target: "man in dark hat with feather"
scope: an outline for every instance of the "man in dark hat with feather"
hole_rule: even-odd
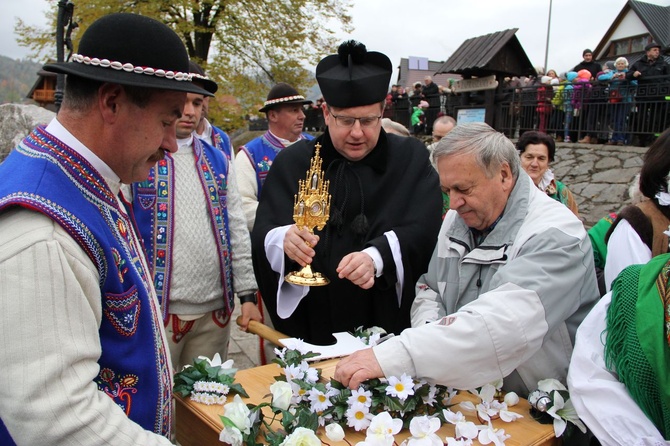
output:
[[[276,329],[288,335],[318,344],[333,343],[332,333],[378,326],[389,332],[398,333],[410,325],[409,311],[415,294],[414,287],[419,276],[426,271],[441,221],[441,198],[437,174],[431,166],[424,146],[416,139],[387,134],[380,125],[393,66],[388,57],[378,52],[368,52],[363,44],[349,40],[339,47],[338,54],[325,57],[317,64],[316,77],[324,98],[323,113],[327,128],[324,134],[312,141],[298,142],[277,155],[263,187],[252,236],[254,266],[260,290]],[[309,169],[317,143],[320,147],[322,166],[331,196],[330,218],[322,230],[311,231],[293,224],[294,197],[298,192],[298,183]],[[307,264],[331,280],[327,286],[305,287],[284,282],[286,273]]]
[[[176,152],[176,124],[183,111],[187,93],[211,95],[191,82],[188,53],[178,35],[159,21],[133,14],[110,14],[92,23],[83,35],[71,62],[45,65],[46,70],[66,74],[65,97],[57,117],[47,127],[39,127],[26,137],[0,166],[0,337],[3,341],[0,358],[0,444],[170,445],[173,428],[172,368],[158,302],[143,247],[119,193],[122,184],[145,180],[151,168],[169,152]]]

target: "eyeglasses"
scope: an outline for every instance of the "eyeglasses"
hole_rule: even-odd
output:
[[[341,127],[345,127],[350,128],[354,126],[356,121],[359,121],[361,128],[369,128],[375,126],[380,120],[382,116],[364,117],[359,118],[337,115],[333,114],[329,107],[330,114],[334,118],[337,125]]]
[[[432,132],[432,136],[435,141],[439,141],[446,135],[440,135],[433,133]]]

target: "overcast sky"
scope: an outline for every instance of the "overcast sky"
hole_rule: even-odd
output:
[[[437,61],[445,61],[466,39],[512,28],[519,28],[516,35],[534,66],[544,66],[550,0],[472,0],[466,1],[444,0],[351,0],[354,31],[351,35],[338,34],[344,39],[353,38],[364,43],[369,49],[387,54],[396,68],[401,58],[411,56],[424,57]],[[583,48],[595,48],[627,0],[554,0],[551,15],[548,66],[560,72],[568,70],[580,61]],[[28,51],[15,42],[14,27],[17,16],[30,24],[45,26],[44,11],[51,6],[46,0],[0,0],[0,54],[14,59],[27,57]],[[670,5],[670,0],[646,0],[649,4]]]

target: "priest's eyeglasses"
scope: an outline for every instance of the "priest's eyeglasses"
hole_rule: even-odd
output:
[[[354,126],[356,121],[359,121],[361,128],[367,128],[374,127],[380,120],[382,116],[360,117],[358,118],[332,114],[334,113],[329,109],[331,115],[335,120],[337,126],[350,128]]]

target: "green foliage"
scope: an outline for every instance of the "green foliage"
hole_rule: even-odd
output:
[[[156,18],[171,26],[183,39],[191,57],[206,67],[209,76],[219,84],[219,95],[227,95],[237,99],[237,104],[228,106],[213,102],[210,113],[213,123],[229,131],[244,125],[243,115],[256,112],[272,85],[278,82],[288,82],[302,92],[313,84],[313,75],[302,65],[313,66],[325,54],[332,53],[339,43],[334,36],[335,29],[339,28],[346,32],[352,32],[349,0],[285,0],[270,2],[262,0],[98,0],[79,0],[75,2],[74,17],[79,26],[72,36],[75,49],[84,31],[97,18],[113,12],[132,12]],[[30,49],[32,57],[42,61],[55,60],[54,35],[58,0],[47,0],[50,6],[47,16],[51,25],[47,30],[26,25],[20,18],[14,30],[20,45]]]
[[[34,83],[37,81],[37,73],[42,66],[29,60],[13,60],[4,56],[0,56],[0,103],[21,103],[27,101],[26,97]]]
[[[239,395],[248,398],[249,396],[242,386],[234,381],[234,377],[237,370],[232,368],[227,369],[217,365],[212,367],[209,360],[205,359],[199,360],[195,359],[192,366],[184,368],[181,372],[177,373],[174,378],[174,386],[173,391],[183,397],[187,397],[192,393],[194,384],[199,381],[220,383],[229,387],[231,393]]]

